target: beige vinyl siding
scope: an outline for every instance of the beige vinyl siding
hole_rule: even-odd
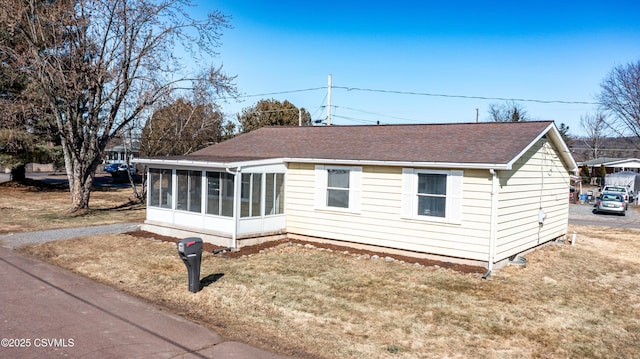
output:
[[[314,209],[315,164],[290,163],[287,176],[286,197],[287,232],[297,234],[423,252],[448,256],[482,260],[487,260],[490,216],[490,197],[491,181],[488,171],[465,170],[463,180],[463,203],[460,224],[441,223],[422,220],[403,219],[401,215],[402,195],[402,167],[366,166],[362,167],[360,212],[352,213]]]
[[[545,139],[541,139],[515,163],[511,171],[499,172],[500,185],[497,224],[497,234],[496,261],[512,256],[537,245],[547,242],[565,234],[568,220],[568,201],[569,175],[558,155],[557,150]],[[541,208],[546,216],[542,225],[538,224],[538,215]]]

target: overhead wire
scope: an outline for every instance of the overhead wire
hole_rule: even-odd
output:
[[[339,89],[349,91],[372,92],[377,93],[403,95],[420,96],[450,98],[503,101],[526,102],[546,104],[590,105],[599,105],[595,102],[560,100],[546,100],[538,99],[516,98],[463,95],[457,95],[434,93],[378,89],[341,86],[332,86],[332,89]],[[244,98],[274,96],[277,95],[289,94],[322,90],[327,90],[329,86],[318,87],[266,93],[256,94],[248,94],[237,96],[234,99]],[[383,114],[344,106],[330,105],[335,109],[344,109],[364,113],[371,115],[384,117],[387,119],[395,119],[413,122],[420,122],[414,120],[387,114]],[[322,114],[327,107],[325,103],[327,99],[327,94],[325,94],[320,106],[316,109],[311,117],[312,119]],[[357,122],[370,123],[377,123],[379,121],[365,120],[347,116],[332,114],[332,117],[340,118]],[[231,98],[221,98],[226,100]]]
[[[527,102],[531,102],[547,104],[551,104],[555,103],[560,104],[569,104],[592,105],[597,105],[599,104],[594,102],[578,101],[554,100],[528,99],[480,96],[460,95],[455,95],[431,93],[417,92],[406,91],[386,90],[354,87],[332,86],[333,89],[341,89],[349,91],[357,91],[370,92],[385,93],[407,95],[438,97],[453,98],[472,99],[489,100],[508,101]]]

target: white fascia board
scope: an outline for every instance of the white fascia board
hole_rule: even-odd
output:
[[[640,165],[640,159],[634,158],[627,158],[629,159],[625,159],[604,163],[606,167],[629,167],[638,168]]]
[[[568,147],[562,138],[554,123],[552,123],[544,130],[519,153],[507,164],[509,170],[513,169],[513,164],[518,160],[542,138],[543,136],[548,135],[551,139],[559,148],[560,155],[566,164],[569,172],[575,172],[578,170],[578,166],[573,157]]]
[[[353,165],[366,166],[364,165],[376,166],[409,167],[432,168],[461,169],[484,169],[507,170],[507,164],[473,163],[457,163],[435,162],[392,161],[362,160],[334,159],[309,158],[283,158],[284,162],[291,163],[305,163],[322,164],[345,165]]]
[[[176,168],[177,167],[190,167],[213,168],[223,168],[234,167],[229,164],[231,163],[219,162],[194,161],[182,160],[176,160],[156,159],[134,158],[131,163],[137,163],[146,165],[151,166],[156,166]]]
[[[260,160],[225,162],[194,161],[190,160],[176,160],[156,159],[134,158],[131,163],[138,163],[153,166],[153,165],[165,167],[178,168],[188,167],[225,169],[226,168],[245,168],[250,167],[284,163],[283,159],[279,158]]]

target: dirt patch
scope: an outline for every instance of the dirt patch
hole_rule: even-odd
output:
[[[484,267],[467,265],[407,256],[395,255],[391,255],[379,252],[357,249],[349,247],[336,245],[291,239],[281,239],[283,240],[271,241],[256,245],[242,247],[240,251],[234,252],[230,250],[218,255],[231,259],[239,258],[250,255],[288,243],[299,244],[305,246],[312,246],[316,248],[320,248],[340,253],[348,252],[354,255],[367,255],[372,256],[376,255],[382,258],[388,256],[400,261],[411,263],[417,263],[424,266],[435,266],[447,269],[450,269],[464,273],[483,273],[487,271]],[[168,242],[176,243],[181,239],[179,238],[161,235],[146,231],[135,231],[126,233],[134,237],[147,238]],[[217,249],[222,249],[225,247],[216,246],[210,243],[203,243],[203,252],[212,252]]]
[[[62,191],[68,191],[69,187],[67,183],[49,183],[37,180],[27,178],[22,181],[9,181],[0,183],[0,188],[3,188],[15,190],[19,190],[31,192],[48,191],[53,191],[57,192]]]

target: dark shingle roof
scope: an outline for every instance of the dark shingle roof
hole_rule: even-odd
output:
[[[266,127],[244,134],[193,153],[183,158],[195,161],[228,162],[277,158],[389,161],[445,163],[494,164],[505,164],[513,160],[551,125],[550,121],[525,122],[445,124],[409,125],[343,126],[290,127]]]

